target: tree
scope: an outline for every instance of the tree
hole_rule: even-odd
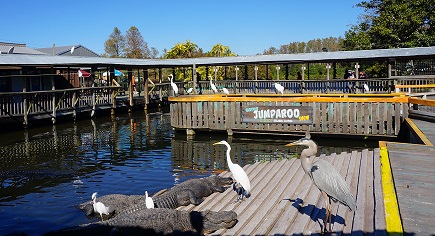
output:
[[[177,43],[175,46],[165,53],[164,58],[188,58],[199,57],[200,54],[202,54],[202,49],[200,50],[197,45],[198,44],[193,43],[189,40],[185,41],[187,42],[181,43]]]
[[[125,57],[130,58],[150,58],[150,54],[151,54],[147,44],[144,40],[141,34],[138,29],[134,26],[131,26],[129,30],[126,32],[125,41],[124,53]]]
[[[115,27],[113,31],[110,35],[108,40],[106,40],[105,45],[105,52],[107,56],[112,58],[121,57],[125,46],[125,41],[123,36],[120,30],[116,27]]]
[[[360,23],[345,33],[345,38],[343,45],[346,50],[373,49],[398,48],[428,46],[435,45],[435,5],[433,0],[419,0],[415,1],[403,0],[371,0],[362,2],[356,5],[364,9],[365,13],[360,18]]]
[[[231,51],[229,46],[225,46],[219,43],[214,45],[213,46],[210,52],[206,53],[210,56],[213,57],[221,57],[236,56],[236,54],[235,53]]]

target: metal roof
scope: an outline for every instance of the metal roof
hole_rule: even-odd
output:
[[[70,56],[76,56],[95,57],[99,57],[101,56],[87,48],[82,45],[78,44],[79,45],[62,46],[45,48],[37,48],[36,50],[40,51],[48,55],[53,55],[53,50],[55,54],[55,55]],[[74,47],[73,53],[71,53],[71,49]]]
[[[24,44],[20,44],[10,43],[0,42],[0,54],[6,54],[10,53],[15,54],[20,54],[39,55],[44,55],[45,53],[26,47],[26,45]]]
[[[352,61],[357,62],[373,60],[417,59],[430,58],[435,58],[435,47],[419,47],[417,48],[381,49],[373,50],[345,51],[290,54],[258,55],[250,56],[222,57],[210,57],[179,59],[141,59],[119,58],[88,57],[39,55],[24,55],[4,54],[0,55],[0,66],[52,66],[57,67],[110,66],[114,66],[118,68],[160,68],[181,67],[202,66],[219,65],[217,66],[230,65],[259,64],[279,64],[318,63]]]

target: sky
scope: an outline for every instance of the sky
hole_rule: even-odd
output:
[[[229,46],[232,51],[238,55],[254,55],[272,47],[278,48],[282,45],[294,42],[306,42],[312,39],[332,37],[344,37],[346,31],[353,25],[358,24],[358,16],[364,13],[363,9],[355,6],[360,0],[331,0],[327,1],[313,0],[249,0],[221,0],[217,1],[197,0],[125,0],[121,1],[107,0],[3,0],[0,18],[0,42],[23,43],[30,48],[42,48],[58,46],[82,45],[99,54],[104,53],[104,43],[117,26],[124,36],[127,30],[134,25],[138,29],[149,48],[154,47],[162,54],[163,49],[171,49],[175,44],[184,42],[188,40],[196,44],[206,52],[211,50],[212,46],[218,43]]]

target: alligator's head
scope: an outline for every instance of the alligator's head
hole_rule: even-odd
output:
[[[190,212],[191,221],[193,226],[196,230],[196,231],[200,233],[205,234],[211,233],[217,230],[227,228],[232,228],[237,222],[237,214],[233,211],[224,211],[216,212],[207,210],[209,211],[200,212],[194,211]]]
[[[211,175],[213,176],[209,176],[208,179],[212,184],[216,186],[220,186],[224,187],[225,186],[229,186],[233,183],[233,179],[230,177],[222,177],[215,175]]]

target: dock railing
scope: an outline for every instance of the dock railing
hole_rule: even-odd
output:
[[[220,93],[222,93],[222,88],[227,88],[231,94],[273,94],[277,93],[274,84],[277,83],[281,84],[284,88],[284,94],[300,94],[323,93],[358,93],[356,94],[365,93],[391,93],[394,89],[395,79],[363,79],[353,80],[335,79],[333,80],[237,80],[239,81],[231,80],[225,80],[213,81]],[[212,94],[215,93],[211,90],[209,81],[199,81],[197,89],[201,91],[201,94]]]
[[[58,113],[71,114],[75,117],[77,111],[87,110],[94,111],[104,106],[107,108],[115,107],[116,106],[114,98],[120,87],[116,86],[107,86],[103,87],[98,87],[78,88],[66,89],[50,90],[27,92],[12,92],[0,93],[0,118],[22,117],[25,126],[27,124],[29,116],[49,116],[55,120]]]
[[[408,115],[408,98],[402,94],[357,95],[343,94],[339,95],[315,94],[293,95],[289,94],[281,95],[233,95],[225,96],[220,95],[170,97],[171,124],[175,129],[186,130],[188,134],[193,133],[197,130],[216,131],[227,131],[230,135],[234,132],[247,133],[273,133],[277,134],[296,133],[303,133],[307,131],[329,134],[397,136],[400,130],[401,123]],[[312,116],[307,118],[311,119],[311,124],[306,124],[286,122],[261,122],[254,122],[244,121],[242,117],[243,109],[247,107],[279,107],[312,107]]]

